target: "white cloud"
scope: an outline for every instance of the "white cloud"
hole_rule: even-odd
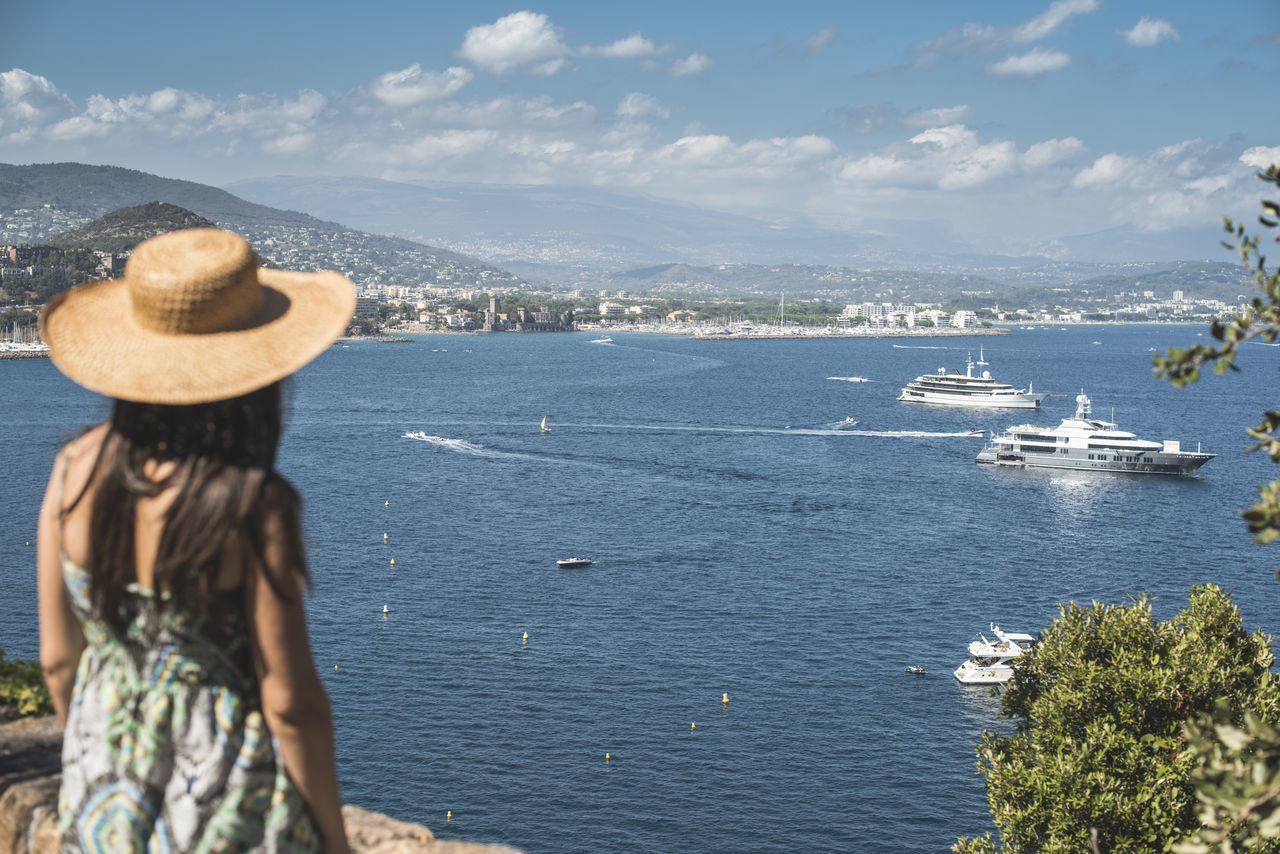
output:
[[[445,101],[435,105],[421,120],[435,126],[445,126],[467,128],[485,128],[505,130],[526,128],[551,129],[561,132],[568,128],[588,129],[596,114],[596,107],[584,101],[557,103],[547,95],[526,99],[510,96],[505,96],[482,102]]]
[[[69,98],[62,94],[51,81],[44,77],[32,74],[22,69],[15,68],[0,74],[0,125],[10,130],[8,137],[18,142],[30,139],[35,133],[52,122],[70,115],[74,108]]]
[[[489,71],[500,74],[521,66],[536,68],[542,74],[554,73],[564,66],[564,58],[571,53],[562,40],[558,30],[549,23],[547,16],[526,10],[513,13],[498,19],[496,23],[469,28],[459,52],[460,56]]]
[[[470,70],[456,66],[449,67],[443,72],[423,72],[419,64],[416,63],[400,71],[388,72],[380,76],[373,85],[372,92],[377,99],[391,106],[399,107],[410,106],[426,101],[446,98],[455,94],[468,84],[474,76]]]
[[[836,35],[834,27],[828,26],[818,31],[806,39],[803,43],[804,47],[810,52],[814,54],[820,53],[833,43]]]
[[[582,50],[583,54],[612,58],[620,58],[625,59],[650,57],[658,54],[662,51],[651,41],[637,33],[604,46],[593,48],[589,47]]]
[[[1033,144],[1021,153],[1011,140],[982,141],[976,131],[959,124],[928,129],[911,137],[906,142],[846,162],[839,170],[839,179],[852,184],[910,189],[934,188],[947,191],[974,190],[1008,177],[1037,176],[1074,157],[1084,149],[1084,143],[1075,138],[1052,139]]]
[[[999,62],[989,64],[986,69],[987,73],[996,76],[1032,77],[1045,73],[1062,70],[1071,64],[1071,57],[1067,53],[1054,49],[1046,49],[1038,47],[1028,53],[1020,56],[1011,56]]]
[[[1264,170],[1274,164],[1280,164],[1280,146],[1271,147],[1255,146],[1245,151],[1238,158],[1240,162],[1259,170]]]
[[[951,107],[937,108],[916,111],[907,115],[903,119],[903,124],[909,127],[936,127],[941,125],[954,124],[966,118],[970,112],[970,107],[966,104]]]
[[[750,140],[740,145],[734,144],[730,137],[719,135],[702,135],[681,138],[670,144],[662,146],[652,153],[650,160],[657,167],[702,175],[713,172],[768,172],[829,156],[837,150],[830,139],[813,135],[797,137]]]
[[[1136,47],[1151,47],[1157,45],[1160,41],[1168,39],[1179,41],[1180,37],[1173,25],[1168,20],[1162,19],[1153,20],[1144,16],[1132,29],[1125,31],[1119,31],[1127,43]]]
[[[1073,177],[1071,187],[1102,203],[1099,210],[1106,224],[1124,224],[1148,231],[1157,231],[1178,226],[1201,226],[1214,222],[1224,213],[1249,210],[1255,206],[1258,192],[1249,161],[1258,159],[1257,148],[1238,154],[1226,146],[1196,139],[1161,147],[1143,154],[1123,155],[1114,152],[1103,155]]]
[[[967,22],[962,28],[950,30],[940,36],[911,46],[910,51],[918,57],[913,64],[917,66],[933,65],[942,55],[949,53],[974,54],[987,54],[1011,46],[1039,41],[1051,34],[1074,15],[1092,12],[1098,8],[1098,0],[1057,0],[1039,15],[1021,24],[1003,28]]]
[[[694,53],[673,63],[669,72],[674,76],[683,76],[701,73],[712,65],[710,58],[700,53]]]
[[[961,149],[971,149],[976,146],[977,134],[963,125],[951,125],[943,127],[929,129],[909,139],[910,143],[918,145],[934,145],[944,150]]]
[[[908,160],[892,155],[870,154],[848,162],[840,169],[839,176],[841,180],[857,184],[872,185],[883,185],[900,184],[904,182],[917,183],[912,179],[916,174],[914,164]]]
[[[1133,167],[1135,160],[1113,153],[1109,153],[1096,159],[1092,165],[1082,170],[1075,175],[1072,181],[1073,187],[1082,188],[1096,186],[1111,186],[1122,182]]]
[[[1057,0],[1047,10],[1031,20],[1013,28],[1010,32],[1010,38],[1017,43],[1027,43],[1041,40],[1049,35],[1074,15],[1094,12],[1098,6],[1097,0]]]
[[[305,132],[287,135],[264,142],[262,146],[263,150],[271,154],[290,155],[300,154],[314,148],[316,141],[315,133]]]
[[[399,163],[428,164],[442,160],[462,157],[490,149],[499,139],[499,135],[493,130],[450,130],[439,133],[424,135],[409,143],[390,146],[389,151],[392,161]]]
[[[662,107],[655,97],[641,92],[632,92],[627,95],[619,102],[616,113],[624,118],[635,119],[650,117],[665,118],[669,117],[669,111]]]
[[[1041,169],[1072,158],[1086,149],[1082,141],[1074,137],[1068,137],[1063,139],[1052,139],[1029,146],[1024,156],[1024,162],[1030,169]]]

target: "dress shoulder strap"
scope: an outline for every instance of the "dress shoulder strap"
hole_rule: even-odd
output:
[[[63,546],[63,534],[67,509],[65,503],[65,491],[67,476],[72,455],[68,450],[63,453],[58,477],[57,508],[59,542],[60,550]]]

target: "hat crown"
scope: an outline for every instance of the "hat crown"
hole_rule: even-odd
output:
[[[140,244],[127,262],[126,277],[133,317],[140,327],[159,333],[175,335],[216,333],[238,329],[253,318],[262,301],[262,291],[258,276],[258,259],[249,244],[238,235],[217,229],[190,229],[158,236]]]

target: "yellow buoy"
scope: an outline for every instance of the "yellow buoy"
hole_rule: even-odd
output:
[[[610,753],[606,752],[605,757],[605,758],[607,764],[609,762],[611,758]]]
[[[529,638],[529,635],[527,631],[525,631],[522,637],[522,641],[526,643]]]
[[[726,692],[723,695],[722,703],[726,705],[729,703],[729,696]]]
[[[335,664],[334,667],[335,670],[337,670],[339,669],[339,665]]]
[[[452,815],[451,810],[446,812],[446,819],[447,821],[451,821]]]
[[[691,731],[695,729],[696,727],[696,722],[691,722]]]
[[[390,566],[395,566],[395,562],[396,563],[394,558],[393,557],[390,561]]]

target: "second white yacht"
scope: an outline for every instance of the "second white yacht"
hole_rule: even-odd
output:
[[[966,360],[966,372],[962,374],[954,368],[949,372],[944,368],[939,368],[936,375],[921,375],[904,387],[897,399],[903,402],[965,407],[1037,409],[1044,395],[1034,394],[1030,386],[1026,390],[1015,389],[1012,385],[994,380],[989,371],[983,370],[980,376],[974,376],[975,363],[970,352]],[[980,354],[979,364],[987,364]]]

